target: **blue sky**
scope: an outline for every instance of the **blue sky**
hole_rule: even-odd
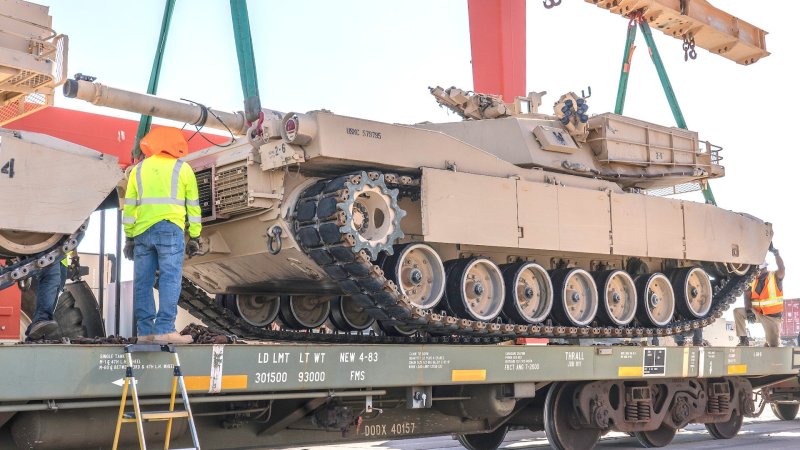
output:
[[[249,1],[249,9],[263,106],[281,111],[304,111],[323,108],[341,114],[399,123],[458,120],[436,105],[426,89],[431,85],[472,88],[468,20],[466,0],[412,0],[396,1],[336,0]],[[747,212],[775,224],[775,245],[781,249],[787,264],[786,296],[800,296],[800,241],[793,230],[799,218],[794,206],[798,146],[795,105],[800,105],[800,89],[794,69],[800,44],[794,21],[800,14],[800,2],[718,0],[715,5],[768,31],[767,46],[772,55],[747,68],[699,49],[697,61],[684,62],[680,41],[656,33],[655,38],[690,130],[698,131],[701,138],[723,147],[727,177],[712,183],[720,207]],[[613,111],[627,20],[582,1],[568,1],[548,11],[538,1],[529,1],[527,16],[527,90],[548,90],[542,107],[546,112],[562,93],[593,87],[589,113]],[[114,1],[56,0],[41,2],[50,6],[55,30],[70,35],[70,74],[80,72],[96,76],[101,83],[142,92],[146,89],[164,5],[162,0]],[[243,109],[228,0],[178,0],[175,11],[158,95],[176,99],[183,96],[222,110]],[[641,34],[633,63],[625,114],[665,125],[675,125]],[[59,97],[56,106],[129,117],[133,116]],[[86,238],[82,251],[97,251],[96,238]]]

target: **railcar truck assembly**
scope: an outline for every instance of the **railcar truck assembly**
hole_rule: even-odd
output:
[[[133,340],[25,344],[0,346],[0,444],[26,449],[112,448],[143,448],[143,441],[218,449],[260,448],[452,434],[468,449],[495,450],[509,429],[544,430],[554,449],[589,449],[609,430],[633,433],[644,447],[664,447],[688,423],[704,423],[711,439],[734,438],[746,417],[758,412],[756,390],[787,420],[797,415],[800,350],[792,348],[722,348],[649,345],[653,341],[703,328],[720,318],[750,284],[772,241],[772,224],[749,215],[702,203],[657,196],[658,191],[708,187],[708,180],[724,176],[719,148],[686,129],[663,126],[613,113],[587,115],[589,94],[565,93],[545,112],[541,92],[512,98],[442,87],[430,88],[435,101],[465,119],[454,123],[400,125],[338,115],[325,110],[287,113],[266,109],[230,113],[116,88],[79,77],[46,84],[50,90],[63,81],[64,95],[98,105],[229,131],[238,137],[231,145],[198,151],[186,157],[198,180],[204,226],[201,255],[185,261],[180,305],[217,335],[188,346],[135,345]],[[20,284],[79,245],[89,212],[115,198],[123,174],[114,158],[49,137],[17,132],[0,133],[0,259],[0,288]],[[592,2],[637,21],[650,39],[648,22],[674,37],[691,28],[691,42],[747,65],[767,55],[763,31],[701,2],[638,1]],[[26,71],[52,69],[37,63],[48,55],[36,52]],[[189,395],[183,411],[175,411],[176,389]],[[92,180],[73,177],[65,167],[92,171]],[[20,27],[30,26],[41,10],[25,11]],[[132,417],[123,412],[128,389],[134,397]],[[5,68],[21,60],[0,55]],[[716,27],[726,17],[737,28]],[[533,339],[550,345],[521,345]]]

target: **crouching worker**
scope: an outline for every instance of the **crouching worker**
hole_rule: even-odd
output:
[[[736,332],[740,339],[739,346],[746,346],[750,345],[744,320],[751,323],[759,322],[763,325],[767,347],[780,347],[780,328],[782,320],[783,306],[783,280],[785,276],[785,266],[778,250],[771,245],[769,250],[773,253],[778,270],[769,272],[767,262],[761,264],[756,278],[752,284],[751,289],[744,294],[744,308],[735,308],[734,315]]]
[[[189,165],[179,158],[188,154],[188,143],[180,129],[169,127],[159,127],[147,134],[139,143],[146,158],[134,167],[129,176],[123,211],[123,221],[126,238],[124,253],[125,257],[134,261],[134,308],[139,342],[166,344],[192,343],[191,336],[180,335],[175,328],[178,301],[180,296],[184,251],[191,257],[199,252],[199,238],[201,230],[201,215],[196,178]],[[158,270],[159,307],[156,312],[153,288]],[[184,244],[184,229],[188,222],[189,244]]]

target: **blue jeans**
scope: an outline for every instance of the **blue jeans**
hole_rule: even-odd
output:
[[[137,326],[137,332],[139,336],[171,333],[175,331],[175,322],[181,286],[183,257],[185,246],[183,232],[177,225],[168,221],[159,221],[134,239],[134,307]],[[156,313],[153,291],[157,269],[159,273],[158,289],[159,293],[159,307]]]
[[[52,321],[54,312],[59,294],[63,290],[67,275],[67,269],[59,260],[51,264],[35,275],[38,281],[38,287],[36,293],[36,307],[32,323],[43,321]]]

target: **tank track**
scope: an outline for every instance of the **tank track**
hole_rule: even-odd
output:
[[[179,305],[196,318],[202,320],[212,333],[217,334],[233,335],[238,339],[265,341],[280,341],[304,343],[390,344],[493,344],[501,342],[503,338],[499,336],[426,336],[419,334],[408,336],[391,336],[369,332],[350,333],[342,332],[303,331],[262,328],[251,325],[240,318],[232,311],[217,303],[217,301],[189,280],[183,277]]]
[[[64,238],[51,248],[43,252],[14,262],[6,266],[0,265],[0,290],[6,289],[16,283],[24,281],[32,277],[45,268],[55,263],[59,263],[68,252],[75,249],[82,238],[88,225],[88,220],[73,234]]]
[[[337,282],[344,293],[360,304],[375,319],[391,324],[415,328],[420,332],[408,337],[362,334],[304,332],[262,329],[248,324],[223,307],[188,280],[184,279],[181,304],[208,325],[247,338],[275,340],[326,342],[400,343],[492,343],[504,340],[529,337],[550,338],[637,338],[658,337],[684,333],[710,324],[727,310],[753,281],[756,271],[753,266],[742,276],[731,274],[716,287],[712,305],[707,316],[701,319],[676,321],[663,328],[594,326],[584,327],[569,327],[549,324],[519,325],[494,322],[482,322],[450,316],[416,308],[399,292],[394,282],[385,278],[382,269],[373,263],[371,255],[365,249],[355,250],[354,237],[341,232],[346,216],[331,205],[339,204],[352,195],[347,186],[359,185],[365,176],[374,181],[382,180],[388,187],[399,190],[399,196],[419,196],[419,180],[411,177],[375,172],[362,172],[319,182],[306,189],[299,197],[298,206],[303,202],[305,210],[294,217],[295,235],[303,251]]]

